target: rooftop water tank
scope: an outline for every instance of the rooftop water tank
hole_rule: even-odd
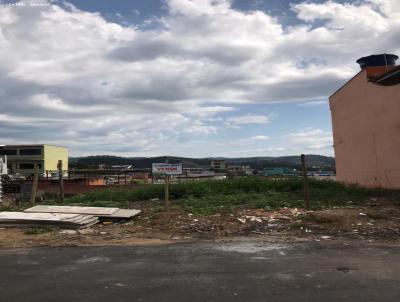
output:
[[[360,65],[361,69],[365,69],[366,67],[373,66],[394,66],[395,62],[398,58],[398,56],[393,54],[380,54],[376,55],[372,55],[360,58],[356,62]]]

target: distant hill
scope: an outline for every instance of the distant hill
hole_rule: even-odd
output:
[[[208,168],[211,160],[216,158],[189,158],[168,156],[156,157],[123,157],[104,155],[100,155],[98,156],[77,157],[69,159],[69,164],[71,168],[78,168],[82,169],[89,168],[97,168],[99,164],[104,164],[108,166],[119,165],[132,165],[136,168],[151,168],[152,163],[166,162],[167,157],[170,163],[177,163],[182,162],[183,166],[189,168]],[[269,167],[279,167],[277,166],[299,168],[301,164],[300,161],[300,156],[282,156],[280,157],[259,157],[237,158],[217,158],[226,160],[227,164],[236,165],[241,164],[246,165],[250,165],[251,168],[259,170]],[[333,157],[330,157],[318,155],[306,155],[307,167],[311,168],[314,166],[322,167],[330,169],[334,169],[335,161]]]

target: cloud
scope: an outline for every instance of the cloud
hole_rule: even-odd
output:
[[[333,142],[332,133],[328,131],[324,131],[320,129],[309,127],[298,132],[294,132],[286,135],[283,138],[287,140],[292,144],[305,150],[313,150],[332,149]]]
[[[251,140],[262,141],[269,140],[270,138],[270,137],[263,135],[256,135],[258,136],[254,136],[250,138]]]
[[[246,114],[248,115],[234,116],[230,117],[226,119],[226,124],[230,127],[235,128],[239,128],[240,126],[253,124],[266,124],[270,122],[271,122],[272,118],[265,115],[258,115]]]
[[[327,100],[322,100],[318,101],[313,101],[301,103],[298,104],[298,106],[303,107],[311,107],[323,105],[327,105]]]
[[[226,126],[237,127],[267,124],[272,117],[258,114],[243,115],[237,112],[238,104],[289,102],[296,101],[311,105],[324,99],[358,70],[355,59],[372,53],[387,52],[400,53],[400,9],[396,0],[361,0],[352,4],[329,1],[321,3],[304,2],[291,6],[300,23],[289,26],[282,25],[277,17],[258,10],[244,12],[233,9],[230,0],[166,0],[167,11],[164,16],[148,21],[154,25],[146,28],[140,24],[122,25],[107,21],[101,14],[82,11],[67,3],[54,2],[42,7],[0,5],[0,103],[2,110],[0,118],[0,139],[4,142],[44,142],[68,145],[73,154],[103,153],[148,155],[161,154],[178,146],[188,155],[205,156],[214,145],[212,140],[201,148],[195,148],[194,137],[205,139],[221,134]],[[299,137],[287,136],[288,141],[301,145]],[[311,146],[328,143],[320,138],[315,142],[309,142]]]

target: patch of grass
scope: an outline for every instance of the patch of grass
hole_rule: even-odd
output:
[[[20,211],[21,209],[21,208],[15,205],[5,205],[0,204],[0,212],[3,211]]]
[[[54,229],[50,227],[42,227],[36,226],[38,227],[32,227],[25,230],[24,233],[26,235],[38,235],[43,234],[49,232],[50,232]]]
[[[288,207],[300,207],[302,203],[297,200],[291,195],[286,193],[278,192],[254,193],[224,194],[211,195],[202,197],[191,196],[181,200],[183,207],[189,212],[199,214],[213,214],[219,212],[231,212],[234,210],[239,209],[256,208],[269,210],[287,206]]]
[[[366,215],[370,218],[376,220],[389,218],[387,217],[389,216],[383,213],[370,212]]]
[[[289,227],[293,229],[297,229],[306,228],[307,226],[307,224],[303,222],[294,222],[290,224],[289,223]]]
[[[273,209],[280,207],[303,207],[303,183],[301,178],[296,178],[284,180],[270,180],[260,177],[230,179],[221,181],[206,181],[191,183],[172,184],[170,190],[170,196],[185,207],[189,211],[200,213],[211,213],[222,210],[230,210],[241,207]],[[386,198],[400,204],[400,190],[367,189],[354,185],[347,186],[333,181],[319,181],[310,179],[309,186],[311,207],[315,210],[335,206],[359,205],[369,198],[374,197]],[[116,188],[97,190],[87,194],[82,194],[66,198],[64,204],[78,204],[92,206],[108,206],[127,207],[130,202],[148,200],[156,198],[163,199],[163,185],[145,185],[136,189]]]

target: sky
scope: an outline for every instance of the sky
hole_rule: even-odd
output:
[[[10,1],[0,0],[0,144],[45,143],[68,146],[71,156],[99,155],[146,156],[169,155],[191,157],[238,157],[310,154],[333,155],[331,120],[328,99],[331,94],[360,70],[355,60],[363,56],[380,53],[400,54],[400,8],[398,0],[316,1],[288,0],[132,0]]]

